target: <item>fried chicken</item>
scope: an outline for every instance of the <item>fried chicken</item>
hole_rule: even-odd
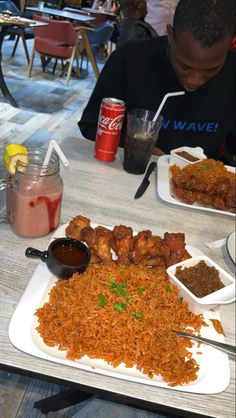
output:
[[[170,233],[166,232],[164,235],[164,240],[165,244],[169,247],[170,251],[170,253],[165,259],[166,267],[170,266],[186,259],[191,258],[191,257],[188,253],[185,248],[185,235],[182,233]]]
[[[85,242],[88,246],[90,250],[90,263],[92,264],[101,262],[101,259],[98,254],[96,249],[95,234],[96,236],[94,229],[90,226],[83,228],[81,231],[80,239]]]
[[[88,217],[83,217],[82,215],[78,215],[71,220],[67,228],[66,229],[65,233],[67,237],[79,240],[81,240],[81,232],[83,228],[91,226],[90,225],[90,219],[86,218]]]
[[[86,242],[90,249],[91,255],[91,263],[102,262],[107,262],[112,260],[111,247],[112,232],[104,227],[99,226],[94,229],[91,227],[86,227],[81,230],[81,240]]]
[[[112,246],[117,256],[118,260],[119,263],[128,265],[131,263],[130,256],[131,251],[133,247],[133,231],[131,227],[127,227],[123,225],[118,225],[120,226],[115,226],[112,232],[113,236]]]
[[[103,262],[108,262],[112,260],[111,245],[113,237],[112,232],[108,229],[102,226],[99,226],[95,228],[95,243],[96,243],[95,247],[99,256]]]
[[[163,256],[166,250],[162,247],[163,241],[160,237],[152,235],[152,233],[150,230],[140,231],[134,238],[134,242],[133,249],[131,253],[131,259],[135,265],[146,259],[149,258],[149,262],[147,265],[158,265],[155,258],[159,258]],[[150,259],[152,260],[152,264],[151,263]],[[168,250],[167,248],[167,252],[169,252]]]

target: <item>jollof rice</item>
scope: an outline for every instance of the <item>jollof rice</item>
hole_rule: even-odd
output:
[[[112,262],[106,265],[90,265],[82,275],[75,274],[68,281],[59,279],[51,290],[49,301],[36,311],[39,324],[37,329],[45,344],[49,346],[57,346],[59,350],[66,350],[66,358],[74,360],[79,360],[85,355],[95,359],[102,359],[114,367],[122,363],[129,368],[135,366],[143,373],[151,378],[155,375],[159,375],[171,386],[186,384],[197,379],[197,374],[199,366],[188,349],[192,346],[192,342],[188,339],[178,337],[171,329],[186,331],[190,328],[199,333],[202,325],[206,325],[201,315],[195,315],[189,311],[187,302],[178,297],[178,288],[169,282],[165,269],[157,268],[150,269],[136,265],[125,266]]]

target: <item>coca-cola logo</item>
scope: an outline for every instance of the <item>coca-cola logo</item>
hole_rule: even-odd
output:
[[[103,116],[105,115],[100,115],[98,124],[99,124],[100,129],[103,129],[113,131],[120,131],[122,127],[123,118],[123,114],[121,115],[119,115],[114,118]]]

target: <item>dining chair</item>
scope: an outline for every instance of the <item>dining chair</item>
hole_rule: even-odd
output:
[[[31,75],[34,59],[36,53],[40,55],[43,69],[44,71],[47,64],[51,59],[55,58],[57,63],[58,58],[62,61],[63,66],[62,73],[63,75],[67,70],[67,75],[66,84],[68,84],[71,74],[74,60],[76,59],[77,65],[76,73],[79,73],[78,56],[77,50],[78,44],[78,36],[76,31],[71,22],[62,20],[54,20],[42,17],[38,15],[34,15],[34,20],[46,23],[48,26],[36,27],[34,31],[35,35],[34,43],[28,71],[28,77],[32,76]],[[66,60],[66,65],[63,64]]]
[[[87,37],[94,57],[96,59],[100,51],[104,51],[103,52],[105,56],[105,50],[106,46],[110,39],[114,30],[114,27],[112,23],[108,22],[104,22],[97,26],[93,32],[88,33]],[[80,70],[82,69],[83,61],[84,57],[86,57],[87,59],[87,66],[88,68],[88,56],[85,49],[83,49],[80,54],[81,55]]]
[[[28,64],[30,60],[26,40],[34,38],[34,36],[33,29],[29,27],[19,27],[13,26],[8,28],[7,33],[8,35],[12,36],[16,36],[16,40],[13,48],[11,57],[14,57],[20,38],[21,38],[25,53]],[[19,9],[15,3],[10,0],[5,0],[7,1],[0,1],[0,13],[1,13],[6,10],[10,11],[11,12],[13,16],[24,16],[24,13]]]

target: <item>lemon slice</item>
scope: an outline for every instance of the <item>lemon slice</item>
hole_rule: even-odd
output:
[[[6,168],[8,172],[12,175],[14,175],[16,171],[16,166],[18,161],[20,161],[25,164],[28,164],[28,152],[26,147],[22,145],[18,144],[9,144],[4,148],[3,161]]]

